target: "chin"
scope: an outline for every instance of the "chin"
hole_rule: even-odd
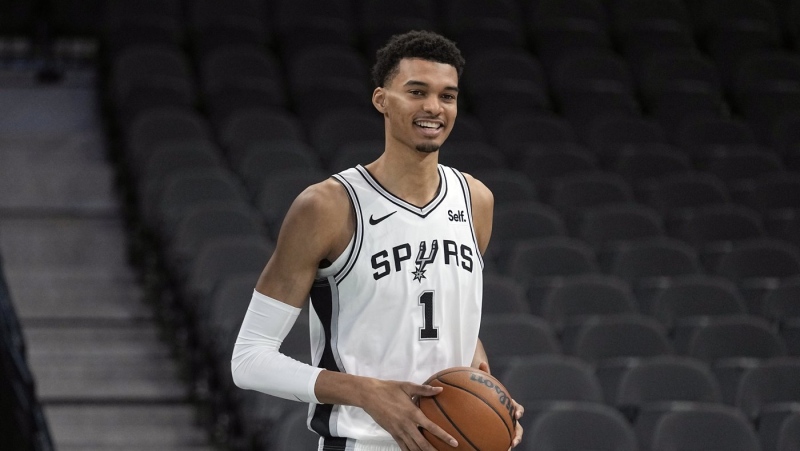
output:
[[[424,144],[420,144],[416,145],[416,149],[418,152],[427,153],[432,153],[437,151],[440,149],[440,145],[436,143],[426,143]]]

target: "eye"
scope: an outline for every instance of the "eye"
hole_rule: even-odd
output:
[[[456,100],[456,96],[452,94],[443,94],[441,97],[446,100],[450,101],[454,101]]]
[[[424,94],[424,92],[420,90],[410,90],[409,93],[414,96],[423,96]]]

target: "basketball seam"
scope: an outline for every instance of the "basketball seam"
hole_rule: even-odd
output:
[[[513,438],[513,434],[506,423],[501,413],[485,400],[478,394],[472,391],[462,387],[453,384],[440,379],[437,380],[443,384],[445,384],[455,388],[457,388],[467,392],[479,399],[487,405],[492,411],[496,413],[506,428],[509,435],[509,439],[512,440]]]
[[[432,399],[438,408],[441,413],[456,430],[467,442],[474,450],[479,451],[481,450],[476,447],[458,426],[458,425],[454,423],[443,407],[434,396]]]

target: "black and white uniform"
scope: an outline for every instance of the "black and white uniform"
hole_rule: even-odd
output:
[[[311,340],[313,364],[324,369],[383,379],[421,383],[436,372],[449,367],[470,365],[476,348],[481,315],[483,262],[477,243],[473,225],[469,188],[463,174],[453,169],[439,164],[440,186],[436,197],[424,207],[414,206],[388,192],[360,165],[333,176],[345,187],[355,212],[355,233],[347,250],[330,266],[319,270],[311,292]],[[322,436],[320,450],[372,450],[397,449],[391,436],[359,407],[319,404],[310,407],[309,420],[310,427]]]

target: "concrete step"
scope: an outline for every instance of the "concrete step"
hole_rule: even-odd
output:
[[[151,450],[159,449],[168,450],[198,450],[209,449],[206,433],[195,424],[195,413],[192,407],[183,405],[130,405],[116,406],[94,405],[46,405],[45,414],[55,441],[60,450],[71,449],[88,450],[92,449],[115,450],[119,449],[130,450],[136,449]]]
[[[36,270],[51,268],[93,268],[118,269],[122,271],[129,271],[125,244],[126,235],[122,221],[118,218],[89,218],[57,217],[34,219],[16,219],[5,217],[0,223],[0,249],[2,249],[4,261],[8,267],[18,269],[22,268]]]
[[[143,295],[141,287],[136,284],[135,276],[129,268],[48,268],[44,270],[29,270],[11,269],[7,264],[5,272],[17,314],[24,325],[32,320],[55,319],[59,320],[82,319],[107,320],[138,320],[152,318],[154,312],[142,301]]]

